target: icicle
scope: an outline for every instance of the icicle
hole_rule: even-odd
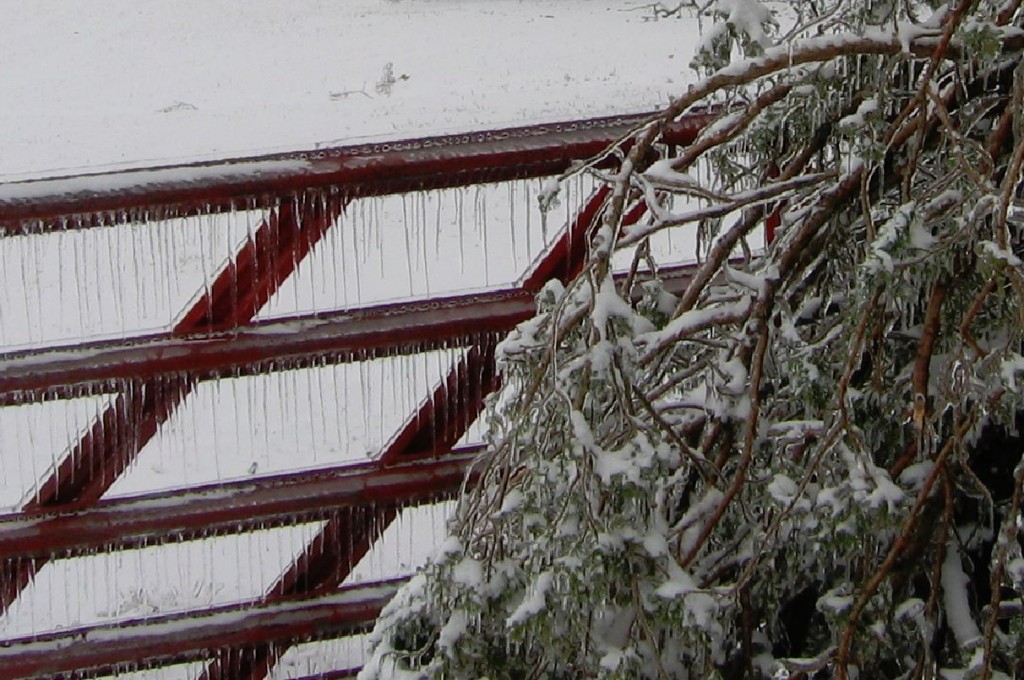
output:
[[[465,249],[464,216],[465,204],[464,197],[464,189],[460,187],[455,190],[456,215],[456,219],[458,230],[459,252],[460,260],[460,272],[465,274]]]

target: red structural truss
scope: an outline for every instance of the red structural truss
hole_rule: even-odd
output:
[[[0,650],[0,672],[4,678],[39,677],[80,677],[87,674],[111,674],[130,667],[141,668],[185,662],[205,658],[211,642],[246,645],[268,641],[278,642],[328,636],[340,636],[365,632],[400,584],[401,579],[342,588],[330,594],[279,599],[271,603],[232,605],[113,623],[82,627],[34,637],[10,640]]]
[[[353,634],[367,630],[398,584],[391,581],[341,588],[351,571],[402,508],[456,496],[480,447],[454,448],[483,409],[484,398],[498,386],[494,349],[503,334],[534,313],[533,296],[548,279],[572,279],[585,263],[587,238],[609,196],[606,189],[595,191],[540,260],[510,289],[254,322],[254,317],[355,198],[549,176],[595,156],[652,116],[642,114],[221,161],[0,184],[0,238],[220,211],[262,209],[269,215],[169,332],[65,346],[48,346],[0,354],[0,407],[112,391],[111,402],[20,512],[0,516],[0,609],[6,609],[48,560],[316,520],[324,521],[322,530],[258,601],[134,621],[119,622],[0,642],[0,678],[87,676],[208,658],[204,678],[263,678],[295,641]],[[465,348],[460,360],[371,463],[196,487],[117,500],[101,498],[201,380],[366,359],[454,346]],[[664,130],[664,144],[687,145],[714,116],[709,113],[690,116]],[[670,288],[683,289],[687,268],[660,272]],[[341,669],[321,677],[351,677],[354,669]],[[626,220],[642,217],[638,208]]]

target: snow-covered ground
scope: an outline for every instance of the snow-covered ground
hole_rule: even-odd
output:
[[[652,21],[648,2],[600,0],[249,0],[109,0],[94,3],[0,0],[0,180],[114,166],[139,166],[179,159],[209,158],[567,119],[655,109],[686,86],[697,27],[693,19]],[[458,354],[453,352],[210,382],[196,391],[109,493],[120,495],[207,481],[363,460],[381,447]],[[514,282],[588,192],[586,183],[572,186],[561,207],[542,222],[536,210],[537,181],[358,202],[263,311],[267,317],[447,291],[481,289]],[[167,328],[263,216],[246,214],[0,240],[0,350]],[[311,525],[56,562],[47,566],[0,623],[0,637],[22,635],[86,623],[257,597],[291,561],[317,526]],[[16,507],[107,401],[101,397],[0,409],[0,506]],[[426,508],[397,522],[351,578],[366,580],[411,571],[430,549],[449,506]],[[277,665],[275,678],[296,677],[360,661],[359,642],[312,643],[295,648]],[[189,677],[193,670],[179,666],[146,677]]]
[[[50,173],[113,164],[141,165],[171,159],[235,156],[259,150],[303,148],[370,138],[391,138],[651,109],[665,103],[688,82],[695,24],[690,21],[651,21],[650,2],[623,0],[263,0],[110,0],[85,4],[68,0],[2,0],[0,31],[0,176]]]

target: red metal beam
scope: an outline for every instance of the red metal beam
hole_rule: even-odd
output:
[[[245,244],[236,256],[218,275],[208,290],[186,313],[174,328],[174,333],[185,334],[229,328],[247,323],[335,221],[342,208],[341,201],[321,202],[288,201],[282,204]],[[69,504],[81,505],[96,502],[130,463],[190,391],[194,383],[186,378],[134,382],[100,417],[57,466],[55,472],[41,484],[33,499],[23,507],[27,511]],[[4,611],[47,561],[43,559],[5,563],[0,570],[0,614]]]
[[[657,115],[645,113],[382,143],[376,143],[208,162],[16,182],[0,185],[0,235],[164,218],[186,214],[269,207],[300,192],[326,191],[328,195],[343,195],[346,199],[547,176],[564,172],[572,162],[599,154],[631,129]],[[668,128],[663,138],[668,144],[689,144],[716,113],[691,113]]]
[[[461,438],[483,409],[484,398],[498,387],[499,379],[495,364],[495,342],[472,347],[453,367],[447,376],[391,441],[379,460],[380,466],[390,466],[427,452],[443,453]],[[339,585],[398,514],[397,504],[380,504],[375,511],[361,517],[351,514],[329,521],[292,567],[287,570],[267,594],[267,600],[298,593],[323,592]],[[566,283],[577,275],[586,261],[587,235],[599,218],[606,193],[598,189],[582,210],[564,229],[561,236],[524,277],[524,282],[535,290],[553,277]],[[220,650],[199,680],[226,680],[238,678],[263,680],[285,650],[279,645],[267,645],[244,654],[230,648]],[[637,209],[627,219],[634,222],[642,213]]]
[[[482,293],[368,307],[359,309],[284,318],[254,323],[234,330],[183,335],[168,333],[0,354],[0,406],[101,393],[112,384],[145,381],[155,385],[160,377],[168,384],[176,378],[191,382],[226,375],[238,376],[311,366],[320,362],[341,363],[449,347],[474,345],[482,334],[507,332],[535,313],[534,292],[522,289],[507,289]],[[663,269],[668,291],[680,292],[688,267]],[[532,288],[539,287],[532,278],[525,283]]]
[[[64,398],[101,392],[117,381],[151,380],[167,374],[199,381],[220,376],[269,372],[280,367],[300,367],[324,360],[335,363],[420,352],[441,347],[473,344],[480,334],[506,332],[535,313],[534,294],[520,289],[508,289],[476,294],[436,298],[426,301],[382,305],[353,310],[291,317],[260,322],[228,331],[189,334],[167,333],[0,354],[0,406],[57,397]]]
[[[581,271],[586,259],[587,251],[587,238],[589,230],[593,228],[599,218],[601,210],[611,193],[610,187],[601,184],[592,194],[581,209],[567,226],[562,236],[553,243],[531,267],[521,280],[522,287],[527,290],[539,291],[544,284],[553,279],[567,282],[573,278],[573,272]]]
[[[375,462],[211,484],[120,499],[102,500],[81,510],[63,509],[57,513],[41,510],[0,515],[0,560],[60,557],[149,546],[322,519],[340,509],[393,503],[412,506],[450,498],[459,491],[471,464],[485,447],[479,445],[459,448],[442,457],[382,468]]]
[[[114,222],[125,219],[158,218],[185,212],[231,209],[243,198],[246,206],[270,204],[295,191],[315,191],[311,204],[321,195],[362,196],[552,174],[565,169],[572,160],[598,152],[638,120],[607,119],[601,123],[505,131],[447,143],[420,140],[400,149],[380,147],[346,155],[349,150],[339,150],[328,163],[298,155],[247,159],[244,164],[226,163],[166,169],[146,177],[124,173],[98,178],[15,185],[0,191],[0,221],[9,234]],[[381,459],[383,465],[429,448],[440,453],[457,440],[480,411],[483,396],[495,386],[492,337],[484,345],[472,348],[450,375],[445,387],[434,394],[433,405],[419,411]],[[268,602],[286,595],[335,588],[397,513],[397,505],[386,505],[359,513],[349,513],[344,521],[331,521],[298,562],[268,595]],[[257,646],[243,669],[231,662],[237,653],[222,654],[210,671],[216,677],[263,676],[283,648],[277,643]],[[237,318],[226,323],[214,299],[208,299],[205,314],[194,308],[184,321],[193,329],[219,330],[241,322]],[[229,309],[256,311],[265,299],[258,288],[245,283],[231,289]],[[561,278],[570,279],[577,264],[584,262],[586,237],[567,244],[566,257],[548,257],[545,262],[562,262]],[[668,131],[665,141],[677,144],[689,143],[713,114],[689,119]],[[147,414],[134,407],[117,410],[132,428],[130,439],[137,441]],[[278,260],[279,267],[262,268],[274,285],[294,267],[295,257],[291,264]],[[169,413],[192,386],[187,380],[182,388],[175,388],[160,412]],[[245,270],[244,252],[230,281],[248,281],[236,271]],[[122,423],[117,420],[101,430],[118,431]],[[549,148],[532,143],[548,134]],[[592,220],[579,218],[576,223],[587,229]],[[176,175],[193,174],[189,181],[179,182]],[[70,224],[56,217],[75,214]],[[535,272],[533,278],[544,281],[548,277]],[[155,392],[140,388],[130,394]],[[114,192],[96,186],[117,186]],[[554,160],[561,149],[569,153]],[[259,248],[251,261],[258,264]],[[336,185],[346,185],[334,195]]]
[[[305,639],[340,637],[364,632],[370,628],[379,612],[395,593],[403,578],[349,587],[309,597],[296,597],[259,605],[244,603],[135,620],[85,626],[37,636],[0,641],[0,680],[13,680],[17,678],[70,678],[114,673],[131,669],[187,662],[204,658],[214,645],[231,645],[241,649]]]
[[[357,677],[363,667],[355,667],[353,668],[341,669],[320,673],[313,676],[304,676],[295,680],[340,680]]]

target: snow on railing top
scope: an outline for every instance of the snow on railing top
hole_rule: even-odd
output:
[[[260,597],[237,607],[255,613],[241,638],[234,625],[208,628],[210,608],[193,609],[178,618],[158,617],[157,626],[126,631],[134,622],[88,625],[69,632],[6,640],[5,664],[34,672],[48,667],[47,647],[59,647],[61,668],[110,668],[140,655],[156,666],[199,656],[212,658],[204,677],[265,677],[284,648],[309,634],[305,627],[270,633],[279,606],[334,625],[338,610],[347,617],[334,636],[364,630],[378,612],[379,601],[323,612],[314,594],[336,591],[403,507],[454,493],[461,477],[460,443],[498,382],[494,359],[496,335],[533,311],[532,293],[548,278],[572,279],[585,259],[586,234],[600,214],[607,192],[597,190],[515,287],[479,296],[433,297],[429,306],[386,305],[358,310],[335,310],[254,323],[252,318],[337,218],[348,199],[550,176],[601,152],[652,117],[652,113],[219,161],[13,182],[0,185],[0,237],[234,210],[273,209],[170,332],[68,346],[35,346],[0,356],[0,405],[112,389],[120,394],[43,482],[31,503],[0,521],[6,551],[0,604],[9,608],[43,565],[79,554],[194,539],[318,517],[325,520],[317,535]],[[299,475],[203,490],[185,488],[133,500],[97,502],[201,379],[295,366],[415,351],[465,341],[467,345],[434,389],[408,416],[371,466],[335,470],[340,476]],[[682,146],[692,141],[715,114],[703,111],[667,127],[663,142]],[[668,281],[682,287],[693,270],[678,266]],[[88,639],[72,649],[61,647],[76,635]],[[184,629],[187,640],[169,632],[164,623]],[[40,532],[62,524],[63,533]]]
[[[312,191],[353,198],[545,176],[560,173],[573,162],[601,152],[633,128],[653,118],[652,112],[469,133],[273,154],[262,156],[0,183],[0,235],[69,229],[188,215],[270,207],[301,192]],[[664,141],[673,144],[688,144],[715,114],[702,112],[685,116],[665,131]]]

